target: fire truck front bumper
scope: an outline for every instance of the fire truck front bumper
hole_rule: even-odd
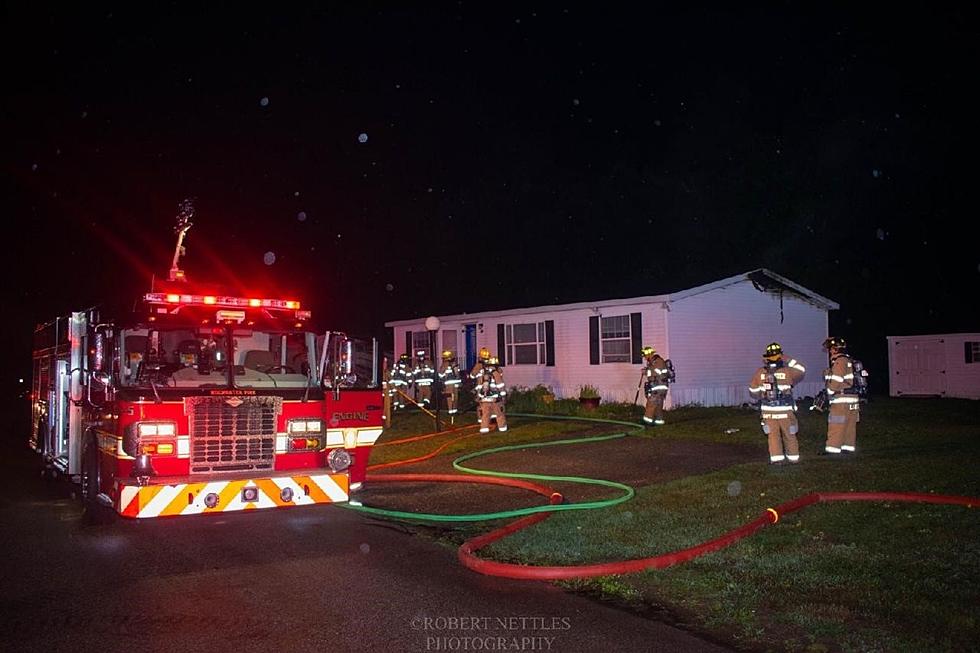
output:
[[[156,478],[146,485],[139,485],[134,481],[117,481],[115,509],[121,516],[131,518],[148,518],[187,515],[225,513],[238,511],[344,502],[349,499],[349,476],[345,473],[329,473],[325,472],[303,475],[280,475],[252,478],[203,480],[185,477]]]

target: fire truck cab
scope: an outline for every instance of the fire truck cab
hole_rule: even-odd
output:
[[[364,483],[370,450],[382,431],[382,398],[378,372],[378,342],[353,338],[343,333],[312,329],[309,315],[296,300],[256,296],[242,297],[195,291],[172,270],[171,282],[143,296],[136,312],[103,322],[98,309],[81,310],[39,326],[35,332],[31,447],[40,454],[47,470],[80,484],[82,498],[92,506],[109,506],[124,517],[143,518],[343,502]]]

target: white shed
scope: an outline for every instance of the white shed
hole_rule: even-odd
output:
[[[577,397],[581,385],[596,385],[604,401],[633,401],[642,369],[641,347],[649,344],[674,363],[677,378],[668,396],[669,405],[738,405],[748,400],[747,383],[769,342],[780,341],[785,352],[809,368],[796,396],[813,395],[823,387],[822,371],[828,361],[821,347],[828,331],[828,311],[839,308],[838,304],[768,270],[759,269],[697,287],[668,294],[441,316],[435,351],[453,350],[466,368],[473,366],[480,347],[486,346],[503,364],[508,386],[550,386],[558,397]],[[429,334],[425,329],[425,315],[414,319],[385,322],[394,331],[395,355],[429,346]]]
[[[962,333],[958,334],[903,336],[888,336],[889,387],[891,396],[933,396],[980,399],[980,333]]]

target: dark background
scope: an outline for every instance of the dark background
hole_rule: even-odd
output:
[[[976,309],[980,276],[975,196],[975,29],[965,10],[951,4],[769,3],[733,8],[613,4],[352,2],[345,6],[168,4],[157,8],[87,4],[77,9],[5,5],[3,135],[5,255],[3,339],[12,362],[1,380],[10,397],[30,374],[30,337],[35,323],[114,298],[136,298],[169,269],[177,204],[187,196],[198,200],[183,266],[192,280],[224,282],[247,293],[301,297],[321,325],[386,337],[383,321],[409,317],[672,292],[764,266],[842,304],[831,316],[831,332],[846,337],[886,391],[885,335],[979,331]]]

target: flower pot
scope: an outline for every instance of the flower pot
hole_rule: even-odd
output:
[[[602,399],[598,397],[580,397],[579,401],[582,408],[587,411],[593,411],[597,407],[598,407]]]

